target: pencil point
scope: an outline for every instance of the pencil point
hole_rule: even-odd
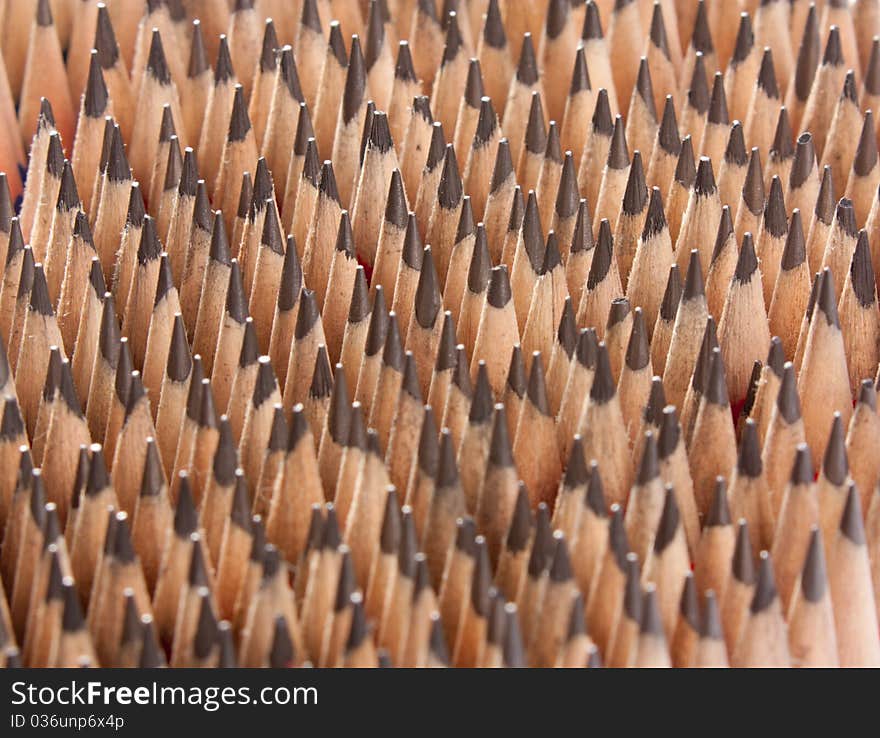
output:
[[[414,399],[421,404],[422,399],[421,394],[421,390],[418,379],[415,360],[412,352],[407,351],[405,356],[401,389],[409,394]]]
[[[50,316],[54,315],[45,275],[44,268],[42,263],[35,263],[33,269],[33,283],[31,287],[29,306],[31,310],[43,316]]]
[[[841,486],[846,482],[849,472],[844,428],[840,412],[835,412],[830,433],[825,451],[822,469],[824,476],[835,486]]]
[[[679,605],[679,612],[682,617],[694,631],[698,631],[700,626],[700,614],[698,598],[693,572],[688,572],[684,579],[684,584]]]
[[[637,484],[642,486],[648,484],[659,477],[659,465],[657,444],[654,432],[649,430],[644,435],[644,442],[641,460],[639,466],[637,477]]]
[[[681,149],[681,141],[675,111],[674,99],[672,95],[667,95],[665,101],[663,113],[658,132],[658,143],[666,153],[672,156],[679,156]]]
[[[512,350],[511,355],[507,378],[507,387],[515,393],[519,398],[523,398],[526,392],[527,382],[525,367],[520,344],[515,344]]]
[[[382,532],[379,541],[382,553],[389,555],[396,555],[397,551],[400,546],[400,509],[397,502],[397,493],[393,487],[389,487],[387,495],[385,499],[385,512],[382,519]]]
[[[876,411],[877,405],[877,393],[873,381],[869,379],[866,379],[861,382],[858,398],[858,404],[864,405],[871,410]]]
[[[748,284],[758,269],[758,262],[751,233],[747,232],[743,237],[742,245],[740,251],[735,271],[734,278],[741,284]]]
[[[661,318],[665,321],[670,322],[674,321],[676,315],[683,291],[683,286],[681,282],[680,271],[677,264],[673,264],[670,269],[664,294],[661,304],[660,313]],[[693,256],[691,260],[693,263]]]
[[[596,355],[599,349],[599,342],[596,338],[596,328],[584,328],[578,335],[578,343],[575,351],[575,355],[580,365],[589,369],[596,369]]]
[[[359,112],[364,98],[366,87],[366,64],[361,49],[360,40],[357,35],[352,35],[351,46],[348,64],[348,68],[342,101],[342,120],[346,125],[350,124]]]
[[[176,535],[183,540],[188,540],[190,536],[197,531],[199,523],[198,516],[190,487],[188,475],[180,476],[180,482],[178,490],[178,498],[174,518],[174,530]]]
[[[619,114],[615,119],[607,161],[607,167],[611,169],[620,170],[630,166],[630,161],[625,134],[625,126],[622,118]]]
[[[850,273],[852,288],[862,308],[870,308],[876,302],[875,275],[871,259],[871,253],[866,230],[860,230],[850,268]]]
[[[591,471],[587,466],[585,462],[582,438],[578,433],[573,438],[571,450],[565,472],[563,484],[566,489],[575,490],[585,485],[590,481],[591,475]]]
[[[274,618],[272,643],[269,655],[269,664],[270,668],[288,668],[294,665],[295,659],[295,653],[293,643],[291,639],[288,624],[283,614],[279,614]]]
[[[212,608],[209,592],[206,586],[199,590],[200,604],[193,646],[194,655],[200,660],[208,658],[213,648],[217,643],[219,634],[218,623]]]
[[[735,43],[733,54],[731,61],[735,66],[747,59],[754,45],[754,37],[752,28],[751,19],[748,13],[742,12],[740,15],[740,22]]]
[[[865,536],[860,503],[859,499],[859,495],[854,483],[850,483],[845,506],[840,524],[840,531],[850,542],[860,547],[865,544]]]
[[[489,462],[496,467],[503,468],[513,467],[514,463],[508,431],[506,413],[504,405],[496,404],[494,410],[494,418],[490,443]]]
[[[614,257],[613,250],[613,237],[608,219],[602,219],[600,223],[598,237],[589,272],[586,290],[592,290],[604,281],[610,269]]]
[[[697,249],[691,249],[688,269],[681,299],[686,301],[705,297],[703,275],[699,252]]]
[[[69,211],[80,207],[80,201],[74,176],[72,167],[69,161],[65,161],[62,170],[61,179],[57,203],[57,208]]]
[[[712,167],[712,162],[708,157],[702,156],[699,161],[694,184],[696,195],[707,197],[714,195],[717,189]]]
[[[810,602],[817,603],[823,599],[827,588],[827,576],[825,558],[823,550],[821,532],[817,526],[813,526],[810,532],[810,538],[801,579],[801,591],[805,599]]]
[[[665,500],[654,543],[654,548],[655,552],[660,553],[672,542],[679,527],[680,521],[680,513],[675,498],[674,490],[668,483],[665,487]]]
[[[749,156],[745,147],[744,137],[742,124],[738,121],[734,121],[731,127],[727,145],[724,155],[724,162],[738,166],[746,166],[749,162]]]
[[[152,32],[151,42],[146,67],[146,73],[153,77],[161,86],[167,86],[171,84],[171,77],[167,64],[160,34],[158,29],[154,28]]]
[[[332,439],[340,446],[345,445],[349,435],[351,419],[351,408],[345,375],[341,365],[336,365],[334,375],[334,381],[327,418],[327,429]]]
[[[93,118],[100,118],[107,109],[109,98],[97,52],[94,48],[91,53],[88,75],[84,96],[84,111],[87,116]]]
[[[511,289],[506,265],[502,265],[491,268],[487,296],[488,304],[495,308],[500,309],[505,307],[509,302],[511,298]]]
[[[771,606],[777,597],[777,591],[770,554],[766,551],[761,551],[760,556],[759,570],[758,572],[754,595],[751,603],[750,608],[752,614],[757,614],[762,612]]]
[[[823,277],[816,300],[816,307],[824,314],[827,324],[832,327],[840,328],[837,306],[837,301],[834,289],[834,280],[830,268],[826,267],[823,271]]]
[[[632,161],[622,204],[622,212],[632,217],[643,212],[648,199],[648,194],[643,167],[641,154],[637,149],[633,154]]]
[[[652,121],[657,122],[657,113],[654,99],[653,86],[650,71],[646,57],[641,57],[636,83],[636,91],[641,98]],[[708,100],[706,100],[706,107],[708,104]]]
[[[616,389],[610,365],[608,351],[604,342],[599,342],[596,357],[596,371],[590,391],[590,397],[591,401],[597,404],[604,404],[614,398],[616,393]]]

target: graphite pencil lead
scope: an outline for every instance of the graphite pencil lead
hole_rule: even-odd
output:
[[[827,587],[827,576],[825,556],[823,550],[821,532],[815,525],[811,530],[809,543],[801,579],[801,592],[807,601],[816,603],[821,601],[825,594]]]
[[[743,200],[751,212],[756,214],[761,213],[764,209],[765,192],[764,188],[762,167],[761,166],[760,154],[757,148],[753,148],[751,154],[745,180],[743,187]]]
[[[688,104],[702,116],[707,114],[710,103],[710,92],[708,86],[702,54],[697,54],[690,86],[687,93]]]
[[[664,109],[658,133],[658,142],[662,149],[670,155],[677,157],[681,151],[681,141],[677,122],[673,97],[668,95],[665,102]]]
[[[731,128],[724,156],[724,161],[740,166],[745,166],[749,161],[749,157],[745,145],[743,129],[742,125],[736,120]]]
[[[850,268],[852,287],[862,307],[867,308],[873,305],[876,299],[875,282],[875,275],[871,259],[871,255],[867,232],[863,229],[859,233]]]
[[[392,173],[388,197],[386,202],[385,215],[385,221],[390,223],[396,226],[400,229],[405,229],[407,225],[408,213],[405,193],[401,176],[399,170],[395,169]]]
[[[751,233],[746,233],[744,235],[734,275],[734,279],[741,284],[749,283],[758,268],[758,262]]]
[[[525,396],[527,385],[527,381],[525,366],[520,345],[516,344],[513,349],[507,379],[507,387],[514,392],[521,398]]]
[[[694,249],[691,252],[686,278],[682,294],[682,301],[688,301],[705,296],[703,274],[698,250]]]
[[[595,376],[590,391],[590,398],[592,402],[599,404],[603,404],[613,399],[616,393],[616,387],[611,369],[608,351],[604,342],[599,342],[597,351]]]
[[[630,166],[630,161],[625,134],[625,128],[622,117],[619,114],[615,119],[609,152],[607,162],[607,166],[611,169],[619,170]]]
[[[634,216],[643,212],[648,199],[648,194],[640,151],[634,151],[631,166],[622,203],[622,211],[628,215]]]
[[[832,422],[832,426],[825,451],[822,468],[823,475],[834,485],[839,487],[844,484],[849,473],[849,467],[845,442],[845,433],[840,413],[836,411]]]
[[[834,281],[830,270],[827,266],[823,271],[824,276],[817,295],[816,306],[824,315],[829,326],[840,328],[837,306],[837,300],[835,296]]]
[[[660,313],[663,320],[670,322],[674,320],[683,291],[683,287],[678,266],[674,263],[670,269],[669,275],[661,304]]]
[[[831,224],[834,215],[835,207],[835,200],[832,176],[832,170],[830,165],[826,165],[823,169],[822,177],[814,211],[817,218],[826,224]]]
[[[865,534],[858,491],[853,483],[850,483],[847,495],[846,502],[840,524],[840,531],[846,538],[854,544],[860,546],[865,544]]]
[[[738,472],[748,478],[753,479],[759,478],[763,469],[760,440],[756,423],[752,419],[748,419],[744,427],[738,456],[737,467]]]
[[[771,559],[768,551],[762,551],[760,555],[760,560],[755,591],[750,607],[752,613],[755,614],[762,612],[771,606],[777,597],[777,592]]]
[[[876,165],[878,160],[878,152],[875,134],[875,128],[872,110],[868,110],[865,115],[863,127],[853,162],[853,170],[859,177],[867,177]]]
[[[806,259],[806,247],[800,210],[796,208],[792,213],[781,261],[781,266],[782,270],[787,271],[791,270],[804,263]]]

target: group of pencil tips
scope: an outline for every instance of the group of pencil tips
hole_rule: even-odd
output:
[[[880,0],[0,0],[0,502],[0,667],[625,667],[880,666],[880,418],[878,414],[880,213]]]

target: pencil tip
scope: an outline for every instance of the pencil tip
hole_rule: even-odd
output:
[[[837,307],[837,300],[835,295],[834,280],[830,268],[825,267],[815,306],[824,314],[827,324],[832,327],[840,328],[840,324]]]
[[[584,486],[590,481],[591,471],[587,466],[584,458],[584,454],[582,437],[577,433],[573,439],[570,453],[563,480],[563,486],[569,490],[576,490]]]
[[[97,52],[94,48],[91,53],[89,68],[84,96],[83,109],[87,116],[93,118],[101,118],[107,109],[109,98]]]
[[[631,216],[639,215],[643,212],[648,199],[648,194],[640,150],[633,153],[632,161],[622,203],[622,212]]]
[[[148,58],[146,68],[146,73],[153,77],[160,86],[167,86],[171,84],[171,78],[166,59],[159,30],[154,27],[152,34]]]
[[[825,477],[835,486],[839,487],[844,484],[849,474],[849,469],[844,428],[840,412],[834,412],[831,430],[827,443],[823,460],[822,471]]]
[[[822,542],[821,532],[817,526],[813,526],[810,532],[809,543],[801,579],[801,591],[805,599],[810,602],[817,603],[823,599],[827,586],[827,578],[826,565]]]
[[[288,668],[293,666],[295,661],[295,652],[288,625],[286,620],[283,614],[279,614],[274,618],[272,643],[269,655],[269,664],[270,668]]]
[[[342,101],[342,120],[347,126],[358,115],[363,102],[366,89],[366,64],[361,49],[359,36],[353,35],[351,39],[351,43],[348,67]]]
[[[646,111],[651,121],[656,123],[657,119],[657,113],[654,98],[653,86],[648,62],[646,57],[642,57],[640,61],[636,82],[636,92],[642,100]],[[708,107],[708,100],[706,100],[706,107]],[[705,96],[708,98],[708,91]]]
[[[433,660],[442,665],[447,665],[450,663],[449,654],[443,629],[439,614],[435,613],[431,617],[431,627],[429,639],[429,650]]]
[[[439,205],[446,210],[452,210],[458,207],[464,194],[462,181],[453,144],[447,144],[441,177],[438,187],[437,196]]]
[[[798,137],[790,176],[789,185],[790,190],[801,188],[813,171],[816,165],[816,155],[811,132],[805,132]]]
[[[31,288],[29,305],[31,310],[43,316],[52,316],[54,313],[44,270],[43,264],[38,262],[34,264],[33,271],[33,282]]]
[[[63,602],[62,621],[62,628],[64,632],[71,633],[81,632],[85,626],[85,620],[83,614],[78,592],[73,581],[70,577],[65,577],[62,581],[62,598]]]
[[[142,640],[141,653],[138,664],[139,668],[160,668],[166,665],[165,658],[158,641],[157,635],[153,626],[152,618],[147,622],[142,622]]]
[[[753,275],[758,271],[758,260],[755,251],[753,239],[750,232],[744,234],[734,274],[734,279],[741,284],[746,284],[750,282]]]
[[[835,199],[832,175],[832,169],[830,165],[825,165],[823,172],[818,196],[816,201],[815,210],[815,215],[820,221],[826,225],[831,225],[835,214]],[[844,225],[845,221],[840,225]]]
[[[613,399],[616,394],[616,387],[611,369],[608,351],[604,341],[598,343],[596,358],[596,367],[595,374],[590,391],[590,397],[591,401],[597,404],[604,404]]]
[[[667,404],[663,382],[661,376],[654,376],[651,382],[648,399],[643,412],[643,418],[646,424],[652,426],[657,430],[661,428],[663,421],[663,411]],[[657,443],[662,443],[659,439]]]
[[[517,343],[513,348],[510,355],[510,364],[507,370],[507,388],[514,393],[521,399],[525,397],[528,383],[531,380],[526,378],[526,366],[523,358],[521,345]]]
[[[179,479],[178,498],[173,522],[175,534],[182,540],[188,540],[190,535],[197,531],[199,522],[197,513],[189,482],[189,475],[181,475]]]
[[[66,160],[63,165],[60,185],[57,202],[57,209],[69,211],[80,207],[80,200],[74,175],[72,166],[70,162]]]
[[[674,99],[672,95],[667,95],[665,101],[662,117],[658,131],[657,142],[668,155],[678,157],[681,151],[681,141],[676,117]]]
[[[512,468],[514,464],[507,424],[506,411],[504,405],[499,403],[494,406],[494,417],[490,444],[489,461],[491,465],[501,468]]]
[[[844,58],[841,41],[839,27],[833,24],[829,29],[827,40],[822,61],[823,66],[838,66],[844,64]]]
[[[395,169],[392,173],[389,188],[384,216],[386,222],[390,223],[400,230],[404,230],[407,226],[408,214],[406,197],[401,174],[399,169]]]
[[[611,169],[618,170],[624,169],[630,165],[630,161],[625,134],[625,126],[621,116],[617,115],[615,119],[607,161],[607,167]]]
[[[863,405],[872,411],[876,411],[877,405],[877,394],[874,383],[871,379],[866,379],[861,382],[858,398],[858,404]]]
[[[724,160],[727,164],[731,164],[739,167],[746,166],[749,162],[749,156],[746,150],[744,138],[743,125],[738,121],[734,121],[731,126],[727,144],[724,155]],[[747,170],[747,178],[749,171]]]
[[[864,545],[865,541],[865,536],[859,496],[858,492],[854,483],[850,482],[844,509],[840,524],[840,531],[849,541],[858,546]]]
[[[731,61],[735,66],[741,63],[747,59],[754,45],[754,37],[752,28],[751,19],[748,13],[740,12],[740,22],[737,33],[733,54]]]
[[[528,380],[527,391],[527,395],[532,406],[541,414],[550,418],[551,413],[547,396],[547,391],[543,366],[540,353],[536,351],[532,356],[532,362]]]
[[[694,299],[701,299],[705,297],[703,274],[700,257],[699,250],[691,249],[690,256],[686,278],[681,299],[684,301],[690,301]]]
[[[708,376],[708,383],[705,392],[705,396],[708,401],[716,405],[725,406],[729,405],[725,369],[720,348],[713,350]]]
[[[6,397],[4,400],[2,416],[0,419],[0,441],[6,441],[19,439],[24,432],[24,422],[17,401],[12,397]],[[0,359],[5,359],[5,349],[0,352]]]
[[[876,301],[875,275],[872,263],[870,247],[867,233],[864,229],[859,232],[850,267],[850,276],[852,288],[861,306],[867,309],[874,305]]]
[[[214,614],[208,589],[204,587],[199,590],[200,603],[193,646],[194,654],[199,661],[207,658],[218,641],[219,631],[219,624]]]
[[[692,572],[688,572],[684,579],[684,583],[679,604],[679,611],[680,615],[693,631],[698,633],[700,628],[700,611],[697,590],[694,576]]]
[[[644,435],[644,441],[641,460],[639,466],[637,477],[637,484],[643,486],[648,484],[660,476],[657,442],[654,432],[649,430]]]
[[[760,554],[759,572],[758,572],[754,595],[750,606],[751,614],[757,614],[763,612],[773,604],[777,597],[777,592],[772,563],[769,552],[763,550]]]

